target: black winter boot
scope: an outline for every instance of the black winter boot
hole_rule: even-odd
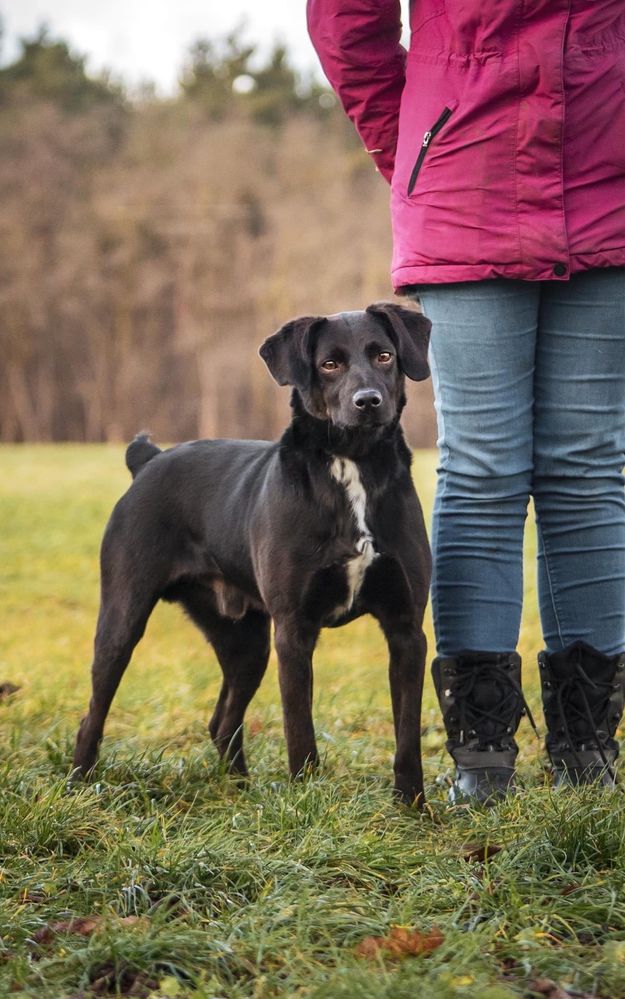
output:
[[[524,698],[521,687],[521,660],[517,654],[467,651],[452,657],[437,657],[432,664],[432,674],[448,738],[446,746],[457,766],[457,772],[449,794],[450,801],[491,804],[517,789],[514,780],[517,747],[514,736],[523,714],[527,713],[535,730],[535,725]]]
[[[555,786],[584,784],[596,782],[609,786],[614,786],[614,764],[619,752],[619,746],[614,737],[625,705],[625,653],[612,656],[605,655],[582,641],[577,641],[558,653],[540,653],[538,657],[545,718],[547,726],[546,748],[552,764]]]

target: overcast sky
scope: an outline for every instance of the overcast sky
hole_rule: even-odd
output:
[[[147,0],[0,0],[0,13],[3,23],[2,63],[10,61],[18,50],[17,40],[21,36],[31,36],[43,22],[48,24],[53,34],[69,41],[76,52],[87,55],[89,70],[109,68],[133,85],[147,79],[156,82],[161,91],[166,92],[174,88],[185,53],[191,42],[200,37],[213,37],[223,35],[243,21],[247,24],[245,39],[258,43],[265,51],[276,38],[286,42],[296,65],[303,71],[316,69],[316,59],[307,35],[305,21],[305,0]]]
[[[42,24],[47,24],[54,35],[69,41],[75,52],[87,56],[87,66],[92,71],[108,68],[132,85],[148,80],[155,82],[162,93],[174,89],[188,46],[197,38],[222,36],[243,22],[247,25],[245,38],[266,51],[275,40],[285,41],[297,67],[303,72],[320,71],[306,31],[305,16],[305,0],[156,0],[0,0],[0,15],[3,25],[3,43],[0,62],[5,63],[16,57],[19,36],[32,36]],[[401,0],[406,25],[408,0]]]

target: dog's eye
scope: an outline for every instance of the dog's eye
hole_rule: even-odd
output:
[[[321,368],[325,371],[333,371],[337,370],[339,366],[337,362],[333,359],[327,359],[321,364]]]
[[[384,364],[389,363],[392,359],[392,355],[389,351],[384,351],[379,353],[377,358],[378,362]]]

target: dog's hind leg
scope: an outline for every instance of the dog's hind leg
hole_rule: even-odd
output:
[[[209,724],[209,733],[222,758],[226,761],[231,772],[246,776],[248,772],[243,747],[243,724],[245,712],[265,673],[270,651],[270,617],[261,610],[250,609],[237,621],[218,614],[210,598],[200,590],[190,590],[183,596],[182,601],[190,616],[200,628],[214,648],[223,673],[223,683],[213,715]]]
[[[106,719],[113,698],[136,645],[143,635],[148,619],[156,601],[156,597],[146,598],[145,593],[132,598],[127,595],[121,602],[119,593],[107,597],[103,594],[96,632],[92,673],[92,695],[88,712],[81,722],[76,741],[73,764],[77,775],[86,775],[94,766]]]
[[[227,760],[232,771],[244,775],[248,773],[243,746],[243,723],[245,712],[261,682],[266,670],[270,649],[270,617],[262,611],[249,610],[240,621],[231,622],[222,619],[219,626],[212,631],[211,640],[223,672],[223,684],[215,710],[209,726],[209,732],[221,756]]]

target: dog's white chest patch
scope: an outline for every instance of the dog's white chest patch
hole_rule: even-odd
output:
[[[356,546],[357,554],[346,563],[348,594],[346,602],[335,610],[334,617],[339,617],[350,610],[360,590],[367,569],[377,555],[374,545],[374,539],[366,523],[366,494],[357,465],[351,459],[335,457],[330,466],[331,475],[344,488],[353,513],[357,531]]]

